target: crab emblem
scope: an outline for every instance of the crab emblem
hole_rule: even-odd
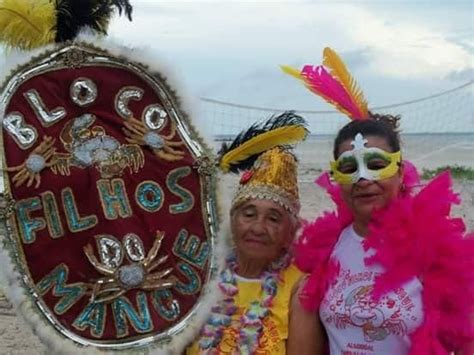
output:
[[[138,145],[130,144],[123,145],[115,138],[106,134],[105,129],[101,126],[92,126],[97,118],[92,114],[85,114],[76,118],[65,125],[61,133],[60,138],[64,146],[68,153],[55,153],[52,159],[51,169],[55,174],[70,175],[70,167],[75,166],[81,168],[86,168],[94,165],[100,173],[102,178],[110,178],[116,176],[120,176],[125,168],[129,167],[132,172],[136,173],[144,164],[144,158],[143,153]]]
[[[122,175],[122,171],[127,167],[136,174],[144,165],[144,155],[138,144],[120,144],[118,140],[111,136],[107,135],[103,127],[99,126],[90,127],[97,118],[91,114],[84,114],[65,125],[60,136],[61,141],[68,153],[58,153],[54,145],[56,140],[48,136],[44,137],[42,142],[37,146],[23,163],[17,166],[6,168],[10,172],[15,172],[12,181],[16,188],[24,184],[29,188],[35,181],[35,188],[39,188],[41,181],[40,171],[49,167],[55,174],[70,175],[70,167],[75,166],[81,168],[86,168],[94,165],[98,170],[102,178],[109,178]]]
[[[183,142],[172,141],[176,134],[176,126],[173,121],[171,124],[170,133],[167,135],[161,135],[155,130],[148,129],[143,122],[132,117],[128,120],[124,122],[125,127],[123,130],[127,138],[126,139],[128,143],[149,147],[157,157],[167,161],[177,161],[183,159],[185,152],[176,148],[183,146]]]
[[[18,187],[25,183],[27,187],[30,187],[35,180],[35,188],[38,188],[41,182],[40,172],[46,167],[50,167],[54,164],[52,158],[54,157],[55,151],[54,145],[55,141],[52,137],[44,136],[43,141],[37,146],[23,163],[14,167],[8,167],[6,170],[10,172],[16,172],[12,179],[15,187]]]
[[[158,254],[165,232],[157,231],[155,242],[146,256],[142,242],[138,236],[132,233],[126,235],[122,242],[111,236],[107,235],[102,235],[97,238],[97,244],[99,252],[100,261],[95,257],[92,245],[88,244],[84,247],[84,251],[89,262],[93,265],[96,270],[104,276],[97,279],[94,284],[88,285],[92,288],[91,295],[91,302],[100,303],[112,301],[121,296],[131,289],[154,290],[164,289],[174,286],[176,280],[172,277],[164,278],[172,272],[172,268],[168,268],[161,271],[155,272],[156,268],[167,260],[168,255],[163,256],[155,260]],[[124,254],[130,263],[123,264]]]

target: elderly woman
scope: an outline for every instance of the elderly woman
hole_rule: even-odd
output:
[[[303,119],[291,112],[287,112],[260,125],[254,125],[247,132],[243,133],[228,147],[224,147],[221,153],[220,167],[225,171],[245,170],[241,177],[238,190],[233,199],[230,214],[230,230],[234,247],[220,276],[219,286],[224,298],[213,310],[197,341],[188,349],[187,354],[205,353],[221,354],[315,354],[321,344],[316,341],[319,323],[311,314],[303,311],[297,295],[297,290],[303,274],[292,263],[291,247],[299,224],[299,200],[296,175],[297,165],[295,158],[287,149],[280,146],[303,139],[307,135]]]
[[[297,251],[297,265],[311,274],[300,295],[304,308],[317,311],[329,338],[330,354],[380,354],[389,355],[420,354],[447,354],[454,351],[472,354],[474,289],[474,239],[470,236],[464,237],[464,225],[461,219],[449,217],[451,204],[459,202],[457,195],[452,192],[449,173],[444,173],[421,188],[414,167],[402,159],[398,129],[398,117],[374,114],[367,110],[367,104],[338,57],[331,50],[325,49],[324,64],[332,71],[330,76],[323,66],[315,67],[305,66],[300,76],[312,90],[325,98],[353,119],[339,131],[334,143],[334,159],[331,163],[331,172],[318,178],[318,183],[328,191],[337,206],[336,212],[326,214],[305,226]],[[334,89],[331,94],[324,90],[330,85]]]

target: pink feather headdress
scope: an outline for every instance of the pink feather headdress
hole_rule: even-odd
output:
[[[368,105],[363,93],[341,59],[333,49],[326,47],[323,52],[323,65],[316,66],[312,65],[305,65],[301,71],[289,66],[281,66],[282,70],[286,73],[302,81],[307,88],[312,92],[320,96],[340,111],[348,116],[351,120],[363,120],[369,118]]]

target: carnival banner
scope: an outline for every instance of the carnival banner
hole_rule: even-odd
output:
[[[85,42],[72,42],[46,50],[32,58],[4,79],[0,99],[0,119],[3,127],[0,143],[2,152],[0,186],[4,205],[1,210],[3,229],[3,262],[12,264],[6,288],[20,288],[22,296],[15,301],[34,328],[47,326],[51,333],[39,332],[44,341],[51,343],[51,339],[64,338],[71,347],[95,347],[106,350],[154,347],[166,349],[187,328],[207,297],[204,291],[216,268],[215,259],[216,208],[213,157],[180,105],[180,99],[165,80],[165,74],[130,60],[124,51],[117,55]]]

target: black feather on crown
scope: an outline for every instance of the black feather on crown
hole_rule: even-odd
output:
[[[74,39],[83,28],[88,27],[97,33],[107,34],[107,28],[109,21],[115,10],[118,10],[120,16],[123,12],[131,22],[132,8],[128,0],[56,0],[56,33],[55,42],[62,42]]]
[[[248,129],[239,133],[233,141],[229,144],[224,142],[218,152],[218,160],[220,161],[224,155],[240,146],[251,139],[263,134],[279,128],[291,126],[304,126],[307,132],[307,123],[304,118],[298,115],[293,111],[287,111],[278,115],[273,115],[268,119],[262,122],[258,122],[249,127]],[[256,160],[262,152],[251,156],[244,160],[233,163],[229,166],[229,172],[236,173],[252,168]]]

